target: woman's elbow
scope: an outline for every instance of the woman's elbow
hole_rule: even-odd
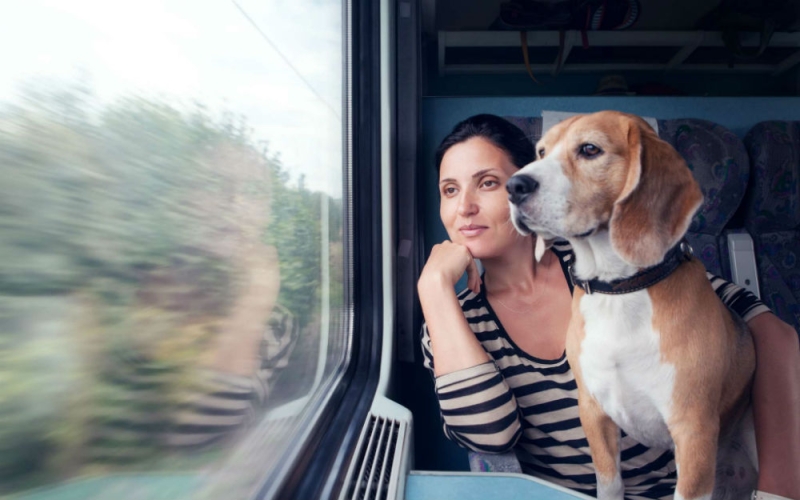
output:
[[[461,429],[454,428],[446,426],[446,433],[449,438],[461,446],[476,452],[487,453],[504,453],[509,451],[514,448],[522,433],[522,429],[518,419],[515,419],[502,429],[494,431],[490,433],[479,433],[465,432]]]
[[[517,443],[522,433],[522,428],[517,422],[517,425],[509,427],[508,430],[503,432],[501,436],[501,441],[502,443],[499,450],[492,451],[492,453],[504,453],[509,451],[513,449]]]

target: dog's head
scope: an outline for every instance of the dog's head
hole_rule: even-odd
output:
[[[680,155],[667,143],[659,138],[650,126],[639,117],[611,111],[571,117],[555,126],[536,144],[536,160],[516,173],[507,183],[513,223],[519,232],[526,233],[535,232],[541,237],[586,238],[599,231],[608,230],[614,251],[626,262],[636,267],[646,267],[660,263],[667,251],[682,238],[703,198],[700,189]]]

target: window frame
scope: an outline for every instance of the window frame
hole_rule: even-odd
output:
[[[380,210],[374,209],[381,206],[381,171],[380,3],[367,0],[343,0],[343,48],[345,65],[344,105],[345,123],[343,137],[345,147],[345,200],[344,228],[346,241],[344,256],[345,266],[345,295],[351,317],[352,332],[349,361],[337,386],[333,388],[326,405],[305,442],[299,448],[296,461],[282,478],[266,477],[254,498],[304,499],[337,497],[342,487],[347,464],[351,460],[378,385],[381,359],[383,320],[382,226]]]

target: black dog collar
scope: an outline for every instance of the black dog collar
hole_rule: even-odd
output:
[[[678,244],[668,251],[661,263],[643,270],[630,277],[607,282],[596,279],[586,280],[579,280],[574,273],[573,265],[569,265],[569,273],[573,285],[582,288],[586,294],[598,293],[607,294],[623,294],[635,292],[649,287],[665,279],[683,263],[693,259],[693,250],[686,240],[682,239]]]

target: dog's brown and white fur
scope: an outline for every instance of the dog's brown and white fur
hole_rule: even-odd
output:
[[[580,418],[590,446],[598,481],[598,499],[623,499],[624,489],[620,472],[620,428],[646,446],[674,449],[678,473],[676,499],[706,499],[712,496],[719,439],[738,423],[747,405],[755,364],[753,342],[742,321],[734,319],[713,291],[700,261],[693,259],[650,288],[622,295],[590,294],[575,286],[566,352],[578,385]],[[638,117],[616,112],[602,112],[573,117],[554,126],[537,144],[537,159],[515,175],[532,177],[539,185],[528,197],[511,204],[512,219],[519,232],[536,232],[540,242],[553,237],[565,237],[574,248],[576,278],[609,281],[629,277],[642,269],[662,262],[666,252],[681,240],[702,200],[702,193],[679,154]]]

